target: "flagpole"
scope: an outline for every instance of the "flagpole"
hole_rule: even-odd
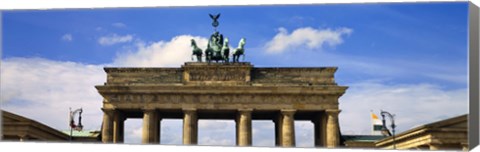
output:
[[[373,110],[370,110],[371,114],[370,113],[371,125],[371,135],[374,135],[375,130],[374,127],[375,129],[374,125],[375,127],[375,122],[373,118],[372,119]]]
[[[70,126],[70,141],[71,143],[72,139],[73,130]]]
[[[70,130],[70,134],[69,141],[71,142],[72,141],[72,137],[73,131],[71,126],[69,125]],[[70,118],[71,120],[72,114],[71,107],[68,109],[70,110],[69,121],[71,121]]]

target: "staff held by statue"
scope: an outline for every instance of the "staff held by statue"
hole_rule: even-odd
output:
[[[215,32],[217,31],[216,27],[217,28],[219,24],[218,19],[220,17],[220,13],[216,15],[209,14],[210,18],[213,20],[212,25],[214,28]]]

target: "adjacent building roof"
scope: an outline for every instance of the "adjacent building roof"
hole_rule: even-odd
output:
[[[447,150],[465,150],[468,146],[468,141],[467,114],[459,116],[419,126],[401,133],[395,136],[395,142],[393,141],[393,137],[389,137],[375,142],[376,147],[387,149],[392,149],[394,144],[395,143],[396,149],[427,149],[436,150],[440,149]]]
[[[84,142],[94,142],[99,140],[100,131],[72,131],[72,139],[70,139],[70,131],[59,131],[46,125],[25,117],[6,111],[2,111],[2,140],[11,141],[68,141],[70,140]]]
[[[374,148],[375,146],[375,142],[384,138],[386,138],[386,136],[380,135],[343,135],[341,136],[343,143],[343,145],[349,148]]]
[[[61,132],[64,132],[62,133],[69,135],[70,137],[70,132],[71,134],[72,132],[72,137],[91,137],[95,138],[99,136],[100,132],[99,130],[95,130],[83,131],[78,131],[74,130],[71,132],[69,131],[71,130],[65,130]]]
[[[3,140],[13,140],[17,141],[19,140],[24,141],[22,140],[56,141],[64,141],[69,139],[69,136],[59,131],[48,126],[31,119],[8,112],[2,110],[2,132]]]
[[[381,139],[386,138],[386,136],[380,135],[342,135],[342,138],[346,141],[362,141],[366,142],[373,141],[377,141]]]

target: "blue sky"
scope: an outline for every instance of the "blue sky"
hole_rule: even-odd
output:
[[[172,66],[177,67],[190,59],[189,39],[193,38],[202,44],[213,31],[208,13],[221,13],[219,30],[224,36],[229,38],[231,47],[236,47],[241,37],[247,38],[246,51],[246,60],[258,67],[311,67],[332,66],[339,67],[335,77],[338,84],[350,87],[346,94],[340,98],[342,132],[346,134],[369,134],[370,125],[369,114],[371,109],[377,113],[381,109],[396,113],[400,130],[404,131],[414,126],[467,113],[467,34],[468,3],[463,2],[454,3],[430,3],[311,5],[200,7],[183,7],[100,9],[2,11],[3,50],[2,55],[2,100],[3,108],[37,119],[60,130],[65,130],[63,117],[49,117],[53,115],[60,115],[70,107],[88,107],[86,115],[92,115],[90,128],[94,129],[101,124],[101,98],[92,86],[102,84],[105,80],[103,66],[148,66],[153,67]],[[132,123],[131,139],[137,137],[135,131],[139,126]],[[35,112],[46,112],[45,117]],[[54,109],[63,109],[57,112],[49,113]],[[263,137],[253,137],[261,141]],[[228,144],[230,140],[221,140]],[[227,126],[232,127],[231,121]]]

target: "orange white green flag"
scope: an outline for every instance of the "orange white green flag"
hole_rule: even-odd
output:
[[[377,117],[379,116],[375,115],[371,110],[371,114],[372,128],[372,135],[382,135],[381,131],[382,129],[382,121]]]

